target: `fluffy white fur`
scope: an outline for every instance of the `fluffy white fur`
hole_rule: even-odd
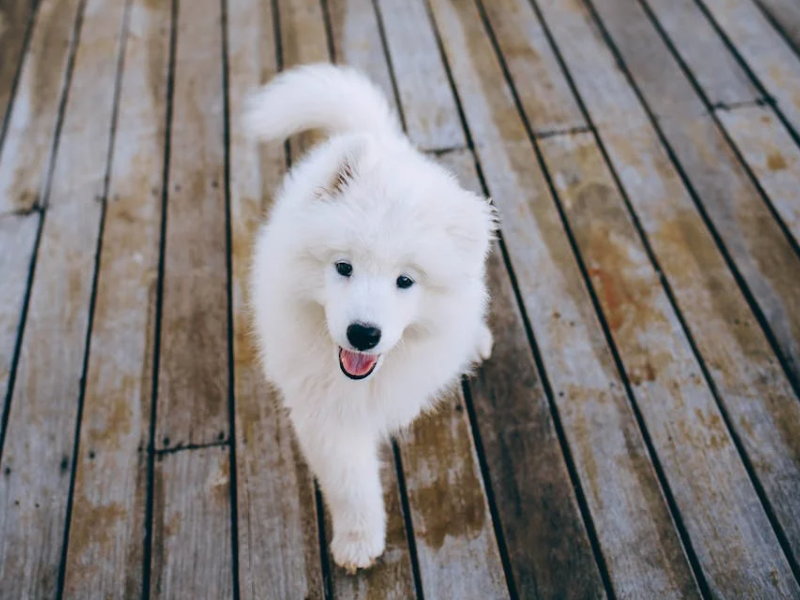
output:
[[[250,296],[265,376],[278,388],[307,460],[319,482],[333,519],[332,553],[335,562],[351,571],[371,565],[384,550],[385,514],[379,475],[379,445],[390,433],[407,425],[475,363],[490,356],[492,337],[484,322],[488,298],[484,268],[494,227],[494,214],[487,200],[461,188],[454,176],[410,145],[381,92],[356,71],[325,65],[310,65],[281,74],[253,96],[244,123],[249,132],[265,141],[277,141],[307,129],[322,129],[332,135],[293,168],[278,191],[272,212],[258,233],[250,283]],[[380,343],[367,353],[380,358],[373,372],[362,380],[349,379],[340,367],[339,349],[356,350],[348,340],[347,327],[355,322],[371,324],[381,329]],[[344,260],[353,267],[350,276],[340,275],[335,264]],[[401,274],[412,279],[415,285],[402,290],[396,282]]]

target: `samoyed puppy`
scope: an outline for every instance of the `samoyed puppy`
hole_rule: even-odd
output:
[[[286,71],[252,95],[243,125],[262,141],[280,141],[305,130],[324,130],[330,136],[293,167],[276,193],[275,204],[256,237],[249,290],[261,360],[266,378],[278,389],[303,452],[318,481],[333,520],[332,555],[336,563],[351,572],[369,566],[384,552],[386,520],[380,478],[379,444],[393,432],[409,424],[476,363],[490,356],[493,337],[485,324],[488,296],[485,280],[485,263],[495,227],[495,214],[488,201],[462,188],[453,175],[410,145],[383,94],[358,71],[329,65],[310,65]]]

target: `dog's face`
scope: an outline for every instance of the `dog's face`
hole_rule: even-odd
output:
[[[486,200],[462,189],[450,175],[423,159],[411,166],[386,161],[366,161],[363,156],[346,156],[330,182],[318,188],[304,227],[315,268],[314,297],[324,310],[328,332],[338,349],[339,366],[344,375],[355,380],[366,379],[378,370],[382,361],[398,345],[435,333],[449,316],[442,307],[456,302],[459,288],[483,276],[483,267],[494,226],[493,212]]]

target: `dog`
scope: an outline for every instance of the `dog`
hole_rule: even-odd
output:
[[[473,366],[491,355],[493,337],[485,321],[489,298],[484,270],[498,219],[489,200],[460,187],[455,176],[413,147],[383,94],[367,77],[353,69],[328,65],[305,65],[282,73],[251,95],[244,119],[245,130],[259,141],[280,141],[307,130],[321,130],[329,136],[291,169],[276,192],[271,211],[256,235],[248,292],[260,358],[267,381],[277,388],[304,455],[319,484],[333,520],[331,551],[334,561],[349,572],[371,566],[384,551],[386,519],[380,480],[379,444],[428,409]]]

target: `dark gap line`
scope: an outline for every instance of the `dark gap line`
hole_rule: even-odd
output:
[[[0,123],[0,150],[2,150],[3,145],[8,126],[10,121],[16,99],[16,93],[21,77],[32,36],[40,5],[40,0],[32,0],[32,8],[27,23],[18,63],[9,94],[9,98],[4,118],[2,123]]]
[[[424,600],[424,591],[419,563],[418,553],[414,531],[409,499],[403,464],[399,446],[395,438],[391,439],[391,448],[394,460],[394,466],[397,476],[398,488],[401,504],[401,508],[409,550],[412,573],[417,600]]]
[[[11,219],[19,217],[25,217],[34,214],[43,214],[44,210],[38,202],[36,202],[29,208],[24,208],[14,209],[0,214],[0,220],[7,219]]]
[[[11,409],[18,365],[20,360],[30,302],[33,292],[34,278],[46,215],[46,203],[40,200],[49,194],[51,181],[54,172],[56,152],[59,144],[61,129],[71,83],[77,49],[79,43],[84,11],[87,0],[81,0],[77,8],[72,33],[71,44],[65,72],[63,76],[58,112],[53,137],[47,159],[47,165],[43,187],[42,194],[33,205],[41,216],[31,260],[27,286],[19,323],[17,337],[11,363],[5,404],[2,421],[0,425],[0,461],[2,460],[5,440]]]
[[[332,576],[328,550],[325,522],[324,501],[317,481],[315,477],[313,481],[315,502],[317,510],[317,523],[321,568],[323,580],[323,591],[325,600],[330,600],[334,599]]]
[[[230,155],[231,126],[230,99],[229,26],[227,0],[220,0],[221,11],[222,55],[223,121],[225,214],[226,242],[225,246],[227,279],[226,283],[228,340],[228,408],[230,449],[229,458],[229,483],[231,514],[231,540],[233,600],[239,600],[240,596],[238,509],[236,427],[234,337],[233,294],[232,238]]]
[[[375,14],[382,46],[393,91],[397,113],[403,131],[407,133],[407,123],[402,104],[395,68],[389,48],[386,33],[383,14],[379,4],[379,0],[372,0],[373,9]]]
[[[167,448],[157,449],[152,453],[156,456],[160,457],[174,454],[186,451],[201,450],[205,449],[232,446],[234,442],[230,439],[216,441],[205,443],[195,443],[176,446]]]
[[[773,13],[772,10],[763,4],[762,0],[754,0],[754,3],[759,11],[763,14],[764,17],[778,34],[800,59],[800,47],[791,37],[787,29]]]
[[[172,0],[171,5],[170,24],[169,57],[167,77],[164,152],[162,171],[161,216],[159,246],[159,260],[157,281],[155,326],[154,339],[150,417],[148,436],[147,481],[143,549],[143,569],[142,600],[149,600],[151,591],[154,512],[154,494],[155,476],[157,403],[159,395],[159,383],[163,308],[168,207],[170,172],[169,168],[171,155],[172,125],[178,30],[179,0]]]
[[[323,18],[323,22],[326,33],[326,39],[329,58],[332,63],[336,63],[336,55],[334,43],[334,37],[333,33],[328,0],[320,0],[320,5]]]
[[[589,133],[592,129],[588,126],[577,126],[564,129],[546,130],[538,132],[534,131],[534,137],[538,140],[542,140],[555,137],[559,137],[576,135],[584,133]]]
[[[496,54],[520,117],[529,137],[542,173],[546,182],[572,252],[605,338],[607,346],[611,354],[650,459],[663,495],[682,544],[692,567],[700,566],[697,556],[687,532],[664,471],[632,389],[624,365],[598,298],[576,239],[551,176],[520,99],[517,89],[500,48],[495,34],[488,20],[482,0],[476,0],[486,29]],[[708,591],[705,582],[704,574],[700,570],[697,575],[702,593],[706,595]],[[541,14],[532,0],[534,8],[542,23]]]
[[[120,30],[120,37],[112,102],[112,110],[100,209],[99,231],[97,237],[87,325],[85,337],[83,361],[81,373],[71,464],[70,481],[68,495],[60,563],[57,584],[57,599],[62,600],[64,591],[74,495],[80,448],[80,435],[83,415],[96,304],[107,210],[107,200],[110,186],[111,170],[115,153],[115,144],[120,102],[121,90],[125,69],[125,57],[129,32],[130,15],[132,0],[126,0]]]
[[[463,151],[468,151],[471,149],[466,145],[457,145],[448,147],[436,148],[424,149],[423,151],[434,156],[439,157],[446,156],[446,155]]]
[[[708,103],[712,111],[734,111],[741,108],[771,106],[772,104],[771,99],[767,98],[757,98],[759,99],[733,102],[721,102]]]
[[[675,307],[675,311],[687,336],[687,338],[707,381],[739,455],[776,535],[782,549],[787,558],[795,579],[800,581],[800,566],[792,552],[788,537],[777,517],[775,510],[762,485],[740,438],[718,389],[688,327],[682,315],[677,308],[677,303],[668,284],[664,282],[670,302]],[[640,0],[644,10],[659,33],[665,40],[671,52],[677,56],[676,50],[667,39],[666,33],[644,0]],[[714,117],[716,123],[744,166],[749,172],[749,169],[721,123]],[[700,91],[699,84],[693,81],[702,100],[708,105],[708,98]],[[650,246],[646,244],[647,252],[651,252]],[[755,180],[754,176],[751,172],[751,177]],[[790,377],[788,382],[793,383]]]

